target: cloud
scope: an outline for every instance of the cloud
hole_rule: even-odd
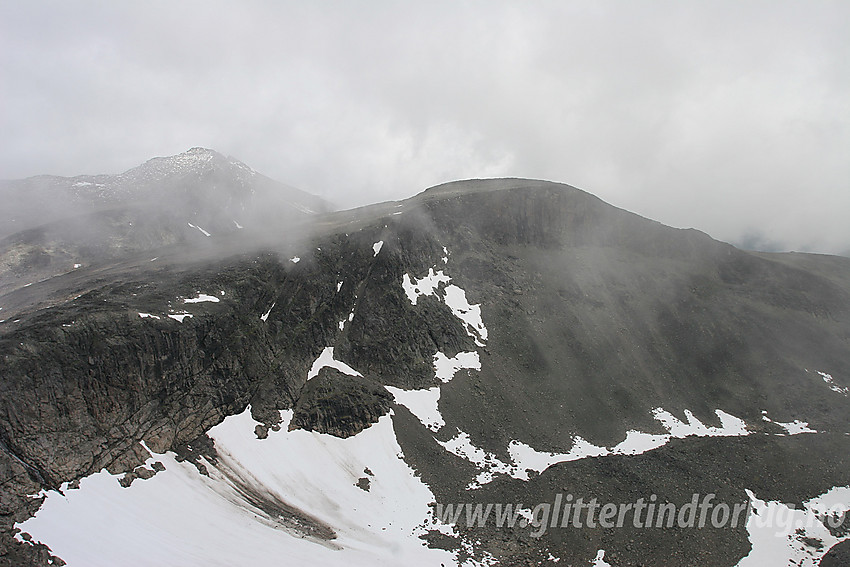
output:
[[[0,6],[0,97],[5,102],[0,110],[0,177],[22,177],[46,172],[65,175],[122,171],[156,155],[169,155],[200,144],[234,156],[272,177],[348,206],[410,196],[430,185],[465,177],[519,176],[551,179],[577,185],[616,205],[676,226],[694,226],[724,240],[772,241],[782,247],[837,252],[850,248],[849,208],[850,80],[843,57],[850,47],[846,34],[850,5],[841,2],[721,1],[708,3],[656,2],[320,2],[210,2],[68,3],[38,1]]]

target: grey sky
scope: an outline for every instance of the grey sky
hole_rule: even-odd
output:
[[[18,178],[43,173],[62,175],[121,172],[150,158],[202,145],[233,156],[269,176],[348,206],[406,197],[440,182],[469,177],[516,176],[551,179],[576,185],[613,204],[674,226],[699,228],[720,239],[737,241],[749,234],[791,249],[850,252],[850,1],[827,1],[443,2],[320,1],[146,2],[0,0],[0,178]]]

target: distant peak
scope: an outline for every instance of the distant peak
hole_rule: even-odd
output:
[[[222,155],[214,150],[197,146],[199,147],[192,147],[181,155],[210,155],[217,156]]]

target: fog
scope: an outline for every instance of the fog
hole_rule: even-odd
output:
[[[722,240],[764,248],[850,253],[850,105],[849,37],[850,4],[843,2],[722,1],[712,2],[365,2],[56,2],[34,1],[0,4],[0,178],[10,179],[42,174],[65,175],[120,173],[152,158],[204,146],[235,157],[268,176],[346,207],[411,196],[432,185],[460,178],[510,176],[550,179],[578,186],[615,205],[674,226],[699,228]]]

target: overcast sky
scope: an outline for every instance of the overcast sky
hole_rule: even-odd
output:
[[[202,145],[233,156],[273,178],[323,196],[345,207],[410,196],[432,185],[460,178],[512,176],[550,179],[578,186],[613,204],[677,227],[696,227],[722,240],[761,239],[787,249],[850,252],[850,1],[566,1],[536,2],[232,1],[78,1],[0,0],[0,178],[20,178],[42,173],[66,175],[121,172],[152,158]]]

